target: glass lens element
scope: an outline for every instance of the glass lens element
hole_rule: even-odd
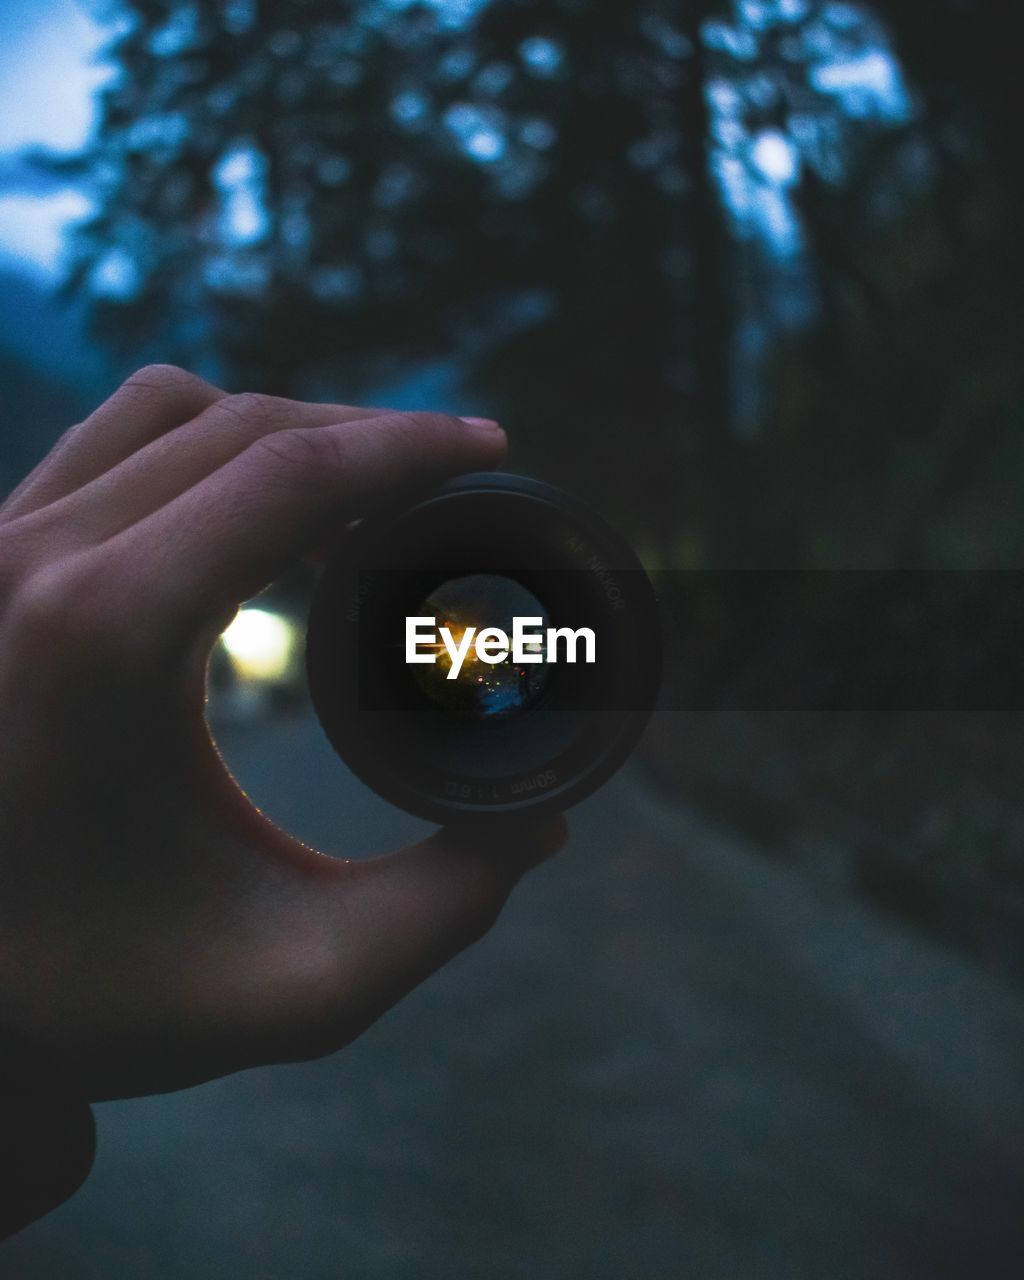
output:
[[[515,617],[541,620],[525,627],[529,633],[543,634],[549,624],[547,613],[536,597],[513,578],[487,574],[475,574],[442,581],[415,610],[417,615],[435,619],[436,646],[421,645],[420,653],[436,652],[436,661],[430,664],[412,664],[408,668],[419,690],[434,706],[457,719],[487,724],[506,720],[523,712],[535,702],[545,686],[548,668],[544,661],[514,663],[511,648],[506,660],[491,664],[477,653],[476,638],[484,628],[500,628],[512,641]],[[447,628],[451,644],[466,651],[460,667],[447,648],[440,628]],[[543,658],[542,646],[537,643],[525,648]],[[456,677],[449,678],[454,665],[458,667]],[[468,638],[467,628],[476,628]]]

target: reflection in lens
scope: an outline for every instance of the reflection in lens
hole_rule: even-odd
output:
[[[486,627],[498,627],[512,637],[514,617],[541,618],[540,624],[528,627],[529,632],[539,631],[549,625],[548,615],[536,597],[514,579],[497,575],[475,574],[444,581],[427,596],[415,613],[436,619],[438,638],[436,663],[409,666],[416,684],[429,701],[451,716],[487,724],[516,716],[534,703],[545,686],[548,668],[545,662],[514,664],[510,655],[503,663],[491,664],[476,657],[475,636]],[[452,661],[440,637],[440,627],[448,628],[455,644],[460,644],[467,627],[477,628],[457,678],[448,679]]]

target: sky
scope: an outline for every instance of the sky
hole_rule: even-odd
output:
[[[11,174],[13,157],[25,146],[40,145],[63,151],[74,151],[86,140],[92,124],[95,92],[110,73],[96,57],[103,40],[103,28],[90,16],[86,6],[73,0],[4,0],[0,7],[0,265],[15,265],[49,278],[56,278],[60,263],[61,233],[66,224],[89,209],[84,195],[71,189],[56,189],[40,195],[17,190]]]

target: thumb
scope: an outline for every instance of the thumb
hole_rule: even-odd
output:
[[[492,927],[513,888],[526,872],[561,849],[568,835],[564,818],[558,817],[540,822],[506,821],[495,831],[492,824],[443,829],[425,841],[370,860],[339,865],[336,877],[318,889],[316,964],[306,967],[301,984],[290,982],[284,1057],[311,1057],[337,1050],[352,1040],[408,992]]]

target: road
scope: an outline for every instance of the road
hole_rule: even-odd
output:
[[[0,1275],[23,1280],[486,1280],[1000,1280],[1024,1276],[1024,998],[992,975],[875,915],[837,884],[777,862],[651,792],[632,767],[574,812],[570,847],[520,886],[495,930],[339,1055],[314,1064],[256,1070],[177,1095],[97,1106],[100,1149],[94,1175],[78,1196],[0,1252]],[[308,716],[228,737],[224,751],[250,795],[273,817],[318,847],[357,856],[428,829],[372,797],[340,768]]]

